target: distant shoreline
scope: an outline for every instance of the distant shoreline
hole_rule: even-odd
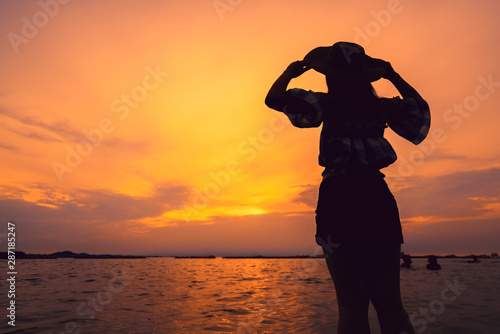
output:
[[[310,259],[319,258],[324,258],[324,255],[312,256],[306,255],[284,256],[266,256],[262,255],[252,256],[221,256],[205,255],[203,256],[173,256],[177,259],[211,259],[215,258],[236,259],[299,259],[306,258]],[[461,256],[455,255],[436,255],[430,254],[428,255],[410,255],[411,258],[427,258],[430,256],[434,256],[437,258],[464,259],[473,258],[477,258],[500,259],[500,257],[482,254],[483,255],[473,255],[475,254]],[[162,255],[158,257],[163,257]]]
[[[173,255],[169,256],[153,255],[123,255],[101,254],[76,253],[69,251],[57,252],[49,254],[28,254],[18,250],[15,254],[15,259],[58,259],[62,258],[85,259],[134,259],[157,258],[195,259],[212,259],[216,258],[233,259],[305,259],[324,258],[324,255],[313,256],[307,255],[279,256],[253,255],[254,256],[226,256],[204,255],[178,256]],[[436,258],[465,259],[473,258],[484,259],[500,259],[497,253],[491,253],[491,255],[484,254],[456,255],[452,254],[448,255],[436,255],[432,254],[424,255],[416,255],[406,254],[411,256],[411,258],[427,258],[430,256],[435,256]],[[0,252],[0,259],[8,259],[8,252]]]
[[[15,251],[15,259],[57,259],[62,258],[85,259],[142,259],[147,258],[146,256],[124,255],[98,254],[76,253],[69,251],[57,252],[49,254],[28,254],[21,251]],[[8,259],[8,252],[0,252],[0,259]]]

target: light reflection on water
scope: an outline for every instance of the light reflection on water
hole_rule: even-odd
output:
[[[191,259],[151,258],[125,260],[97,259],[19,260],[16,287],[16,328],[9,326],[4,321],[0,325],[0,331],[10,333],[227,333],[336,333],[337,309],[334,287],[323,259]],[[489,328],[499,328],[500,324],[494,316],[500,309],[497,297],[500,262],[469,264],[456,260],[442,260],[443,269],[438,272],[426,271],[424,259],[414,259],[413,269],[402,269],[402,295],[409,315],[420,307],[426,307],[434,299],[439,298],[444,279],[452,280],[456,276],[469,287],[433,322],[429,323],[425,333],[448,333],[446,319],[455,326],[454,333],[488,333]],[[375,334],[379,333],[374,311],[370,307],[370,322]],[[467,320],[482,318],[482,326],[466,328]],[[5,281],[1,281],[0,291],[7,291]]]

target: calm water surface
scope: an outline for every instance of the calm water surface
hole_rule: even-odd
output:
[[[249,333],[336,333],[337,309],[334,287],[323,259],[191,259],[151,258],[125,260],[95,259],[19,260],[17,264],[16,301],[16,327],[9,326],[5,319],[0,325],[0,332],[5,333]],[[440,259],[443,269],[439,271],[425,270],[425,259],[414,259],[413,268],[401,270],[402,290],[405,307],[413,319],[417,332],[430,334],[455,333],[472,334],[479,333],[500,334],[500,287],[500,261],[496,260],[474,264],[454,259]],[[4,279],[0,285],[2,308],[6,319],[6,295],[8,288]],[[373,333],[380,333],[374,310],[370,307],[370,321]]]

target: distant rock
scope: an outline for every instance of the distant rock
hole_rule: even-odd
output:
[[[76,253],[69,251],[56,252],[51,254],[27,254],[21,251],[15,251],[15,259],[52,259],[63,258],[86,259],[126,259],[147,258],[144,256],[122,255],[116,255],[106,254],[96,255],[85,253]],[[8,259],[8,252],[0,252],[0,259]]]
[[[52,256],[58,258],[73,258],[76,256],[85,256],[90,254],[85,253],[81,253],[77,254],[70,251],[63,251],[61,252],[56,252],[48,255],[48,256]]]

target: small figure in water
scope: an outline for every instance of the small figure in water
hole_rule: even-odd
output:
[[[472,256],[472,260],[467,261],[470,263],[479,263],[482,261],[478,260],[478,257],[476,256]]]
[[[436,256],[432,255],[428,257],[428,263],[426,267],[427,269],[432,270],[440,270],[441,268],[440,264],[438,264]]]
[[[401,253],[401,257],[403,260],[403,264],[402,262],[401,267],[408,268],[410,268],[412,263],[412,260],[410,255],[403,252]]]

